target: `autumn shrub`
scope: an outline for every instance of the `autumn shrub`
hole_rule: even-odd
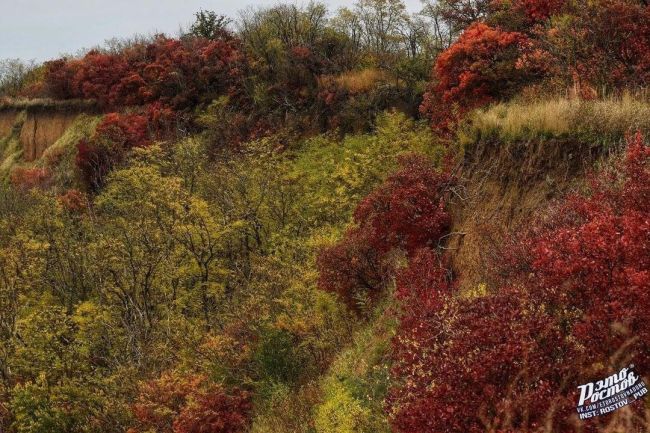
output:
[[[394,382],[388,401],[393,427],[400,432],[446,431],[453,432],[513,431],[596,431],[597,424],[575,424],[576,387],[594,377],[605,377],[632,363],[641,371],[649,369],[650,335],[646,320],[650,282],[647,271],[650,259],[646,246],[650,237],[650,228],[644,216],[650,208],[650,193],[648,186],[650,149],[638,134],[629,138],[625,157],[611,170],[606,170],[593,180],[589,194],[571,196],[551,210],[549,214],[506,243],[492,270],[501,278],[501,287],[484,296],[444,298],[450,286],[433,257],[419,265],[414,259],[398,280],[398,293],[404,304],[399,332],[394,341]],[[617,415],[604,418],[606,424],[616,425]],[[632,418],[632,425],[640,427],[642,420]],[[644,409],[634,405],[633,413]]]
[[[438,57],[433,72],[433,76],[420,108],[422,114],[431,120],[434,127],[447,131],[471,109],[512,97],[526,85],[530,93],[536,92],[562,94],[569,90],[575,97],[592,99],[605,92],[614,93],[626,89],[636,89],[647,85],[650,68],[650,29],[647,6],[633,0],[601,0],[595,3],[581,1],[571,3],[558,0],[520,0],[512,2],[493,2],[479,19],[467,27],[456,41]]]
[[[234,390],[227,394],[219,386],[213,386],[205,391],[193,394],[174,422],[174,433],[244,433],[248,431],[249,419],[252,406],[247,393],[239,390]]]
[[[590,97],[604,88],[610,91],[623,88],[646,87],[649,78],[650,70],[650,9],[644,4],[629,0],[601,0],[593,4],[586,2],[579,2],[574,5],[569,15],[552,19],[547,27],[535,30],[534,39],[538,42],[531,45],[526,51],[535,51],[546,53],[539,59],[545,64],[540,67],[547,70],[549,75],[554,75],[563,78],[565,83],[577,87],[576,92],[580,95]]]
[[[519,12],[525,16],[525,24],[530,25],[543,22],[552,16],[560,13],[563,9],[566,3],[566,0],[519,0],[513,3],[513,9],[517,12]]]
[[[400,157],[400,169],[370,194],[358,205],[353,218],[362,227],[368,227],[371,234],[370,245],[382,255],[394,248],[402,249],[410,255],[418,248],[428,247],[437,248],[439,239],[448,231],[451,221],[450,215],[445,209],[444,198],[451,183],[449,174],[438,172],[426,157],[414,155]]]
[[[160,378],[142,384],[138,398],[132,409],[138,425],[128,431],[133,432],[145,432],[153,430],[162,433],[244,433],[247,429],[251,407],[248,393],[237,389],[227,392],[219,385],[208,383],[203,376],[184,376],[177,373],[164,373]]]
[[[320,274],[319,284],[321,288],[337,293],[351,306],[361,293],[375,298],[385,286],[395,265],[391,252],[404,251],[410,256],[420,247],[436,248],[440,240],[449,228],[451,218],[445,209],[443,199],[452,180],[449,176],[434,169],[426,156],[411,155],[400,158],[400,168],[364,199],[357,207],[354,214],[355,227],[348,230],[344,238],[338,244],[322,250],[318,258]]]
[[[35,188],[45,188],[49,182],[52,176],[50,172],[47,168],[39,167],[15,167],[12,171],[10,177],[11,184],[15,187],[21,190],[29,190]]]
[[[359,303],[363,302],[367,296],[375,299],[388,282],[393,266],[384,255],[372,247],[371,241],[372,235],[368,229],[355,228],[347,231],[343,239],[334,245],[323,249],[316,260],[319,270],[319,287],[327,291],[334,292],[341,296],[351,308],[357,308]]]
[[[138,106],[157,102],[176,110],[185,110],[223,95],[239,95],[242,75],[245,69],[245,58],[240,49],[238,41],[233,38],[208,39],[193,37],[180,40],[160,36],[150,42],[135,44],[117,52],[91,51],[80,59],[61,59],[48,63],[44,80],[46,89],[52,97],[61,99],[78,98],[96,99],[103,107],[114,109],[127,106]]]
[[[420,109],[421,113],[431,119],[434,125],[444,129],[469,110],[512,95],[518,90],[526,78],[525,71],[515,67],[520,55],[520,45],[527,40],[526,35],[518,32],[511,32],[492,27],[482,22],[477,22],[466,29],[454,44],[437,58],[434,70],[435,78],[424,98]]]
[[[89,139],[82,139],[77,145],[76,164],[80,171],[87,187],[92,191],[97,191],[102,187],[105,178],[112,168],[121,163],[129,150],[138,147],[146,147],[151,143],[150,122],[148,115],[138,114],[127,114],[111,113],[106,115],[98,125],[93,136]]]
[[[88,204],[88,199],[79,190],[73,189],[69,189],[64,193],[57,197],[62,206],[67,210],[71,212],[76,212],[81,213],[87,208]]]
[[[57,99],[69,99],[76,98],[81,96],[75,86],[73,81],[80,63],[72,59],[62,58],[44,63],[45,70],[43,80],[45,93],[52,98]]]

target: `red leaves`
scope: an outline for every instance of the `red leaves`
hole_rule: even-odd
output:
[[[443,267],[430,252],[418,253],[398,278],[397,294],[404,307],[397,335],[393,342],[393,383],[387,400],[394,430],[406,433],[437,431],[455,432],[514,431],[532,431],[543,427],[557,431],[575,431],[571,418],[575,403],[575,386],[592,377],[605,375],[631,361],[643,371],[650,369],[650,327],[646,319],[650,314],[650,186],[650,150],[639,134],[629,139],[626,156],[602,182],[594,181],[591,196],[571,197],[523,234],[508,242],[497,271],[504,276],[504,285],[494,293],[471,298],[453,296]],[[583,425],[581,431],[590,431],[592,425]]]
[[[448,230],[451,220],[444,208],[443,198],[451,178],[446,174],[437,172],[424,157],[412,155],[400,159],[400,170],[388,178],[386,182],[365,198],[358,206],[354,214],[355,221],[363,228],[367,227],[371,235],[369,240],[372,247],[383,255],[394,248],[401,248],[410,255],[420,248],[426,247],[435,248],[438,241]]]
[[[108,113],[96,128],[95,137],[100,136],[123,148],[144,147],[149,144],[148,133],[148,119],[145,115],[131,114]]]
[[[475,299],[454,299],[448,296],[445,303],[426,311],[416,310],[415,317],[411,317],[411,309],[405,309],[405,319],[401,320],[399,332],[393,343],[395,361],[391,373],[402,380],[395,381],[387,401],[393,413],[392,426],[398,432],[418,432],[439,431],[464,433],[505,430],[516,422],[517,431],[533,430],[537,421],[547,412],[549,399],[562,394],[562,387],[548,383],[556,379],[554,368],[556,351],[561,351],[559,330],[551,325],[548,315],[543,310],[529,309],[525,300],[513,293],[506,292]],[[548,350],[538,351],[537,343],[547,345]],[[432,290],[442,286],[438,283]]]
[[[354,308],[359,297],[364,293],[371,297],[375,297],[382,290],[390,275],[392,267],[385,257],[371,245],[372,234],[368,229],[356,228],[347,231],[343,239],[336,244],[321,251],[317,258],[317,264],[319,271],[319,288],[339,294],[349,307]]]
[[[24,167],[17,167],[12,170],[10,177],[10,181],[15,188],[26,191],[35,188],[45,188],[51,179],[51,172],[46,168],[34,167],[30,168]]]
[[[156,380],[143,384],[137,403],[133,407],[133,413],[138,423],[137,428],[132,428],[129,432],[155,431],[161,433],[243,433],[247,430],[251,405],[248,393],[234,388],[229,394],[219,385],[207,383],[205,378],[200,376],[189,376],[181,377],[166,373]]]
[[[104,54],[97,51],[91,51],[79,62],[79,66],[73,80],[72,86],[75,93],[81,97],[89,99],[96,99],[102,106],[109,106],[116,102],[111,100],[113,89],[129,72],[129,66],[125,58],[119,55]]]
[[[536,297],[547,302],[554,302],[559,308],[570,309],[583,313],[573,321],[575,335],[583,344],[598,346],[585,354],[587,360],[596,362],[612,355],[615,350],[629,343],[630,338],[639,338],[638,342],[630,346],[626,354],[635,358],[635,362],[643,369],[650,368],[650,327],[642,317],[647,316],[650,297],[650,221],[648,217],[650,209],[649,169],[650,151],[643,143],[640,134],[628,140],[628,149],[625,160],[620,164],[612,183],[602,184],[595,182],[593,196],[585,198],[574,197],[556,211],[575,215],[575,222],[554,227],[530,240],[532,271],[535,277],[534,292]],[[618,332],[612,332],[611,324],[620,324]]]
[[[136,147],[144,147],[150,144],[149,120],[147,115],[108,113],[98,126],[91,140],[80,140],[77,146],[76,164],[79,169],[86,184],[92,191],[97,191],[102,187],[106,176],[114,166],[120,163],[124,160],[127,151]]]
[[[618,90],[645,86],[650,79],[650,8],[634,0],[599,0],[594,3],[586,2],[568,3],[563,0],[516,0],[512,2],[492,2],[484,22],[476,21],[467,27],[458,39],[438,57],[434,70],[434,80],[425,94],[419,111],[431,120],[433,126],[446,133],[468,111],[494,101],[511,97],[523,86],[542,83],[549,90],[563,93],[571,85],[578,96],[593,98],[598,94],[597,89]],[[556,20],[549,19],[558,15],[564,18]]]
[[[247,393],[236,390],[227,395],[220,386],[213,386],[203,392],[199,392],[191,396],[189,401],[174,422],[174,433],[246,433],[249,422],[249,414],[251,410],[251,404]]]
[[[565,0],[518,0],[515,4],[515,8],[520,9],[526,17],[529,24],[533,24],[538,22],[542,22],[560,11],[565,4]]]
[[[357,295],[364,292],[373,297],[382,290],[395,265],[390,255],[393,250],[404,250],[410,257],[420,248],[436,248],[439,240],[449,228],[451,218],[444,208],[443,199],[451,178],[446,174],[437,172],[425,157],[413,155],[400,159],[400,169],[359,204],[353,216],[358,227],[348,230],[343,240],[337,244],[322,251],[317,259],[320,273],[319,284],[322,289],[338,293],[349,305],[353,305]]]
[[[419,111],[431,118],[435,125],[444,128],[457,116],[474,108],[510,94],[520,85],[523,79],[523,72],[514,68],[519,55],[519,45],[526,40],[526,36],[517,32],[508,32],[477,21],[466,29],[455,43],[438,57],[435,67],[437,82],[425,96]]]
[[[45,75],[46,88],[52,97],[63,99],[74,98],[96,99],[102,106],[112,108],[147,104],[158,102],[177,110],[189,109],[200,103],[206,103],[222,95],[236,96],[240,90],[246,61],[240,50],[238,41],[233,38],[212,40],[197,38],[182,40],[169,39],[161,36],[148,45],[137,45],[118,53],[89,52],[82,60],[59,60],[49,63]]]
[[[61,59],[45,62],[44,83],[44,91],[51,97],[57,99],[69,99],[81,96],[75,90],[73,81],[79,65],[79,61],[64,59]]]
[[[57,198],[59,202],[67,211],[74,213],[81,213],[87,209],[88,205],[88,199],[79,191],[75,189],[69,189],[63,194],[58,196]]]

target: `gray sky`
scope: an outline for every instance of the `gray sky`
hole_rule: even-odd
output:
[[[278,0],[0,0],[0,58],[17,58],[40,61],[55,58],[65,53],[76,53],[82,48],[95,46],[113,37],[127,37],[136,34],[148,34],[156,32],[162,32],[175,35],[181,25],[185,26],[192,21],[194,12],[200,9],[207,9],[236,18],[238,11],[249,6],[259,6],[277,4]],[[341,6],[351,6],[355,0],[323,0],[332,12]],[[410,11],[420,11],[420,0],[404,0]]]

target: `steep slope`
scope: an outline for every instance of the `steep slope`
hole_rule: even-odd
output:
[[[454,222],[448,242],[453,269],[460,277],[461,289],[470,290],[491,282],[485,270],[502,235],[516,230],[527,223],[552,202],[584,183],[586,174],[609,155],[620,150],[627,132],[639,130],[646,133],[650,128],[650,106],[645,102],[626,97],[619,100],[584,102],[560,99],[524,105],[516,103],[503,104],[475,113],[459,134],[459,142],[465,148],[459,170],[460,183],[451,200],[451,210]]]
[[[31,170],[37,170],[45,176],[48,183],[60,190],[71,188],[81,188],[75,163],[78,142],[83,138],[91,136],[101,117],[91,104],[73,103],[45,105],[39,102],[28,104],[17,104],[10,106],[0,106],[0,180],[7,182],[18,169],[23,175]],[[20,173],[15,180],[21,182]]]

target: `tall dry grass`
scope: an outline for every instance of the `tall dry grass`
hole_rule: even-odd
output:
[[[87,99],[57,100],[49,98],[18,98],[0,97],[0,110],[9,109],[17,110],[44,109],[42,110],[51,109],[70,110],[94,112],[98,111],[98,105],[96,101]]]
[[[349,71],[336,76],[327,76],[322,78],[323,81],[330,80],[334,82],[340,87],[353,94],[363,93],[371,90],[379,84],[386,82],[394,78],[387,72],[376,68],[365,68],[365,69]]]
[[[619,97],[611,97],[595,100],[587,100],[571,99],[562,97],[534,102],[515,102],[502,103],[475,111],[459,130],[459,139],[462,144],[470,144],[482,138],[492,137],[507,142],[536,139],[553,138],[575,138],[581,141],[588,140],[605,144],[620,141],[628,132],[640,130],[645,133],[650,133],[650,104],[647,99],[629,94],[625,94]]]

